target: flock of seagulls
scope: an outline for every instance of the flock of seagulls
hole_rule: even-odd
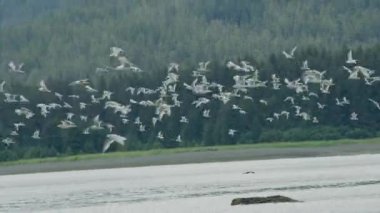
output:
[[[281,119],[297,118],[314,123],[319,123],[319,118],[303,108],[297,97],[301,97],[301,101],[315,100],[317,110],[324,110],[330,103],[323,103],[320,96],[329,94],[335,83],[332,78],[326,78],[327,71],[319,71],[310,67],[306,59],[300,66],[302,75],[295,79],[281,78],[273,73],[269,80],[261,80],[260,71],[247,61],[234,62],[230,61],[226,63],[226,67],[234,72],[232,88],[228,88],[224,85],[210,81],[207,77],[210,61],[200,62],[192,74],[193,79],[191,83],[180,82],[180,66],[176,63],[169,63],[166,76],[158,88],[134,87],[126,87],[124,92],[130,96],[129,100],[123,102],[113,99],[114,92],[105,90],[101,91],[93,86],[89,79],[81,79],[71,82],[67,86],[82,89],[85,93],[86,98],[78,94],[73,94],[65,96],[60,93],[49,88],[45,81],[41,80],[38,85],[38,92],[49,97],[49,101],[31,106],[30,100],[22,94],[14,94],[7,90],[5,81],[0,82],[0,93],[4,96],[3,103],[15,106],[14,112],[21,120],[14,124],[8,135],[0,140],[8,147],[15,143],[29,120],[39,117],[46,119],[57,113],[61,119],[54,124],[63,131],[70,129],[81,129],[82,134],[87,135],[97,131],[107,131],[102,151],[106,152],[115,143],[123,146],[127,140],[126,136],[118,134],[115,129],[115,123],[105,122],[100,114],[92,115],[86,113],[86,109],[91,106],[101,106],[101,109],[113,112],[122,124],[135,126],[139,132],[144,133],[156,129],[157,133],[156,138],[160,140],[171,140],[179,143],[183,142],[180,134],[173,138],[168,138],[163,130],[160,130],[157,124],[164,122],[166,117],[173,117],[173,109],[180,108],[184,104],[180,94],[186,92],[192,94],[195,99],[189,104],[199,111],[204,120],[215,116],[210,107],[211,102],[218,102],[222,104],[231,103],[231,110],[236,112],[238,116],[246,116],[248,110],[233,100],[241,100],[255,103],[264,108],[272,102],[263,98],[255,100],[248,92],[256,88],[265,88],[275,90],[287,89],[293,92],[294,96],[289,96],[282,100],[290,106],[265,116],[265,122],[271,123]],[[354,59],[352,51],[348,51],[346,62],[342,69],[348,72],[347,80],[362,80],[366,85],[371,85],[380,80],[380,76],[374,76],[376,71],[358,65],[358,60]],[[118,47],[111,47],[109,56],[113,65],[95,69],[97,73],[105,73],[115,71],[143,72],[140,68],[128,60],[124,50]],[[133,110],[139,108],[152,108],[154,112],[150,122],[144,121],[138,116],[133,118],[130,115]],[[12,61],[8,63],[10,73],[25,74],[23,70],[23,64],[17,64]],[[351,104],[347,97],[336,97],[336,106],[343,107]],[[40,140],[46,136],[37,127],[30,137],[34,140]],[[282,54],[289,60],[295,60],[296,46],[289,52],[283,51]],[[192,121],[185,114],[181,114],[177,119],[181,125],[186,125]],[[234,137],[241,131],[231,127],[226,133],[230,137]],[[359,113],[353,111],[349,116],[350,121],[359,121]],[[374,107],[380,110],[380,104],[376,100],[369,98]],[[316,91],[310,90],[311,85],[320,89]],[[145,100],[139,100],[134,96],[143,96]],[[65,112],[63,116],[61,112]]]

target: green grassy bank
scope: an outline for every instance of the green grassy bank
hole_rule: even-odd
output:
[[[370,139],[359,139],[355,140],[351,139],[346,139],[326,141],[315,141],[293,142],[264,143],[252,144],[227,145],[223,146],[199,147],[174,148],[172,149],[158,149],[143,151],[134,151],[118,152],[95,154],[86,154],[70,156],[54,157],[49,158],[29,159],[23,159],[21,160],[4,162],[0,163],[0,166],[7,166],[27,164],[34,164],[45,163],[60,162],[81,161],[97,159],[107,159],[126,158],[145,157],[163,155],[167,155],[180,153],[203,152],[207,152],[214,151],[212,152],[231,150],[263,149],[266,148],[306,148],[336,146],[355,144],[380,144],[380,138],[372,138]]]

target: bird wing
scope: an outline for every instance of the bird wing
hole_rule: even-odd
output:
[[[282,52],[286,58],[291,58],[291,55],[289,54],[285,51]]]
[[[352,51],[350,50],[347,54],[347,60],[349,61],[353,60],[352,55]]]
[[[290,55],[294,56],[294,52],[296,51],[297,47],[296,45],[291,51]]]
[[[108,139],[110,138],[106,139],[103,145],[103,150],[102,151],[103,153],[107,151],[108,150],[110,146],[114,141],[113,139]]]

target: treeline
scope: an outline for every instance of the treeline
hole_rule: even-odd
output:
[[[1,13],[0,49],[1,57],[0,65],[2,78],[8,78],[6,68],[9,61],[23,62],[25,70],[29,73],[24,82],[34,83],[49,77],[56,79],[87,76],[97,68],[108,64],[109,47],[118,46],[125,49],[130,60],[141,67],[148,73],[158,78],[160,71],[169,62],[180,62],[189,66],[203,60],[223,61],[253,56],[258,60],[263,60],[271,54],[290,49],[294,46],[314,46],[334,52],[343,46],[353,48],[361,46],[368,47],[379,42],[380,26],[380,2],[376,0],[345,0],[333,1],[315,0],[293,1],[263,0],[196,0],[192,1],[180,0],[157,1],[153,0],[113,0],[109,1],[93,0],[1,0]]]
[[[153,127],[151,120],[154,115],[154,108],[132,105],[132,112],[128,115],[129,123],[124,125],[119,116],[108,109],[104,109],[104,102],[89,105],[85,111],[79,110],[78,101],[91,102],[90,94],[80,88],[69,87],[68,83],[76,78],[65,80],[47,79],[46,83],[51,90],[63,94],[67,102],[72,105],[72,109],[60,109],[53,112],[46,118],[42,117],[36,105],[40,103],[59,102],[54,95],[39,92],[36,85],[25,85],[17,76],[6,83],[5,90],[13,94],[22,94],[30,100],[28,107],[36,113],[35,118],[28,120],[22,119],[14,113],[15,108],[25,106],[20,103],[6,103],[0,100],[0,138],[8,137],[10,132],[14,129],[13,123],[23,121],[27,125],[20,130],[20,135],[15,137],[16,143],[9,146],[0,143],[0,161],[26,158],[69,155],[83,153],[96,153],[101,152],[107,129],[92,132],[88,135],[83,135],[82,130],[90,124],[79,122],[79,115],[86,114],[90,120],[98,114],[103,121],[115,125],[113,131],[128,138],[127,143],[124,147],[112,146],[110,150],[142,150],[156,148],[168,148],[186,146],[209,146],[223,144],[252,143],[279,141],[322,140],[345,138],[362,138],[378,136],[380,125],[380,112],[368,99],[380,100],[379,89],[380,81],[367,86],[363,80],[349,80],[347,71],[342,68],[346,61],[347,47],[337,51],[311,46],[298,49],[295,53],[295,59],[287,59],[281,54],[272,54],[264,60],[258,60],[254,57],[240,58],[251,62],[260,72],[260,81],[270,81],[272,74],[276,74],[281,80],[282,85],[280,90],[273,90],[269,82],[267,87],[249,89],[246,95],[252,97],[253,101],[238,97],[233,98],[226,104],[212,98],[212,94],[204,95],[212,101],[206,106],[210,111],[211,118],[202,118],[202,108],[195,108],[192,102],[198,98],[184,88],[183,82],[190,84],[193,80],[192,71],[198,68],[196,64],[191,65],[181,64],[179,73],[180,77],[176,90],[182,103],[181,107],[172,108],[172,115],[165,117]],[[137,101],[146,100],[156,100],[159,95],[132,95],[124,90],[128,87],[146,87],[152,89],[160,87],[167,73],[167,67],[163,66],[157,73],[158,77],[149,73],[114,72],[103,74],[92,73],[82,77],[90,78],[93,86],[99,91],[108,90],[115,92],[111,99],[124,104],[130,104],[132,99]],[[302,75],[301,64],[307,59],[311,69],[326,70],[325,79],[333,78],[334,84],[329,95],[319,92],[319,85],[310,85],[308,92],[297,94],[285,86],[283,79],[295,80]],[[225,91],[232,91],[233,82],[232,77],[238,73],[226,68],[227,61],[211,61],[209,71],[206,75],[210,82],[216,82],[225,86]],[[380,66],[380,44],[369,48],[353,49],[354,56],[360,65],[376,71]],[[295,97],[295,105],[301,106],[303,111],[318,119],[318,123],[295,116],[295,107],[283,100],[289,96]],[[78,128],[63,130],[57,128],[58,121],[65,119],[67,111],[75,114],[74,121],[78,124]],[[266,118],[282,111],[290,112],[289,120],[283,117],[270,123]],[[140,132],[138,126],[133,123],[138,116],[146,126],[147,132]],[[336,105],[336,98],[341,99],[345,96],[351,103],[342,107]],[[41,130],[41,140],[32,140],[31,136],[36,128]],[[240,106],[247,114],[241,114],[231,108],[233,104]],[[186,116],[189,120],[188,124],[179,123],[180,116]],[[305,99],[310,91],[318,94],[319,98],[311,97]],[[359,120],[350,120],[351,112],[357,113]],[[80,100],[66,98],[72,94],[80,95]],[[156,137],[159,131],[163,132],[165,139],[161,140]],[[323,110],[317,108],[317,102],[327,105]],[[238,130],[234,136],[228,134],[229,129]],[[178,135],[181,135],[183,142],[174,141]],[[268,101],[268,105],[260,104],[260,99]]]

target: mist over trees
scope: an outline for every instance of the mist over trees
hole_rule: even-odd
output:
[[[89,107],[86,112],[91,118],[99,113],[103,121],[115,124],[115,131],[128,137],[126,147],[111,147],[111,149],[137,150],[186,146],[288,141],[373,137],[378,135],[380,117],[378,110],[367,99],[380,100],[378,91],[380,82],[369,86],[362,81],[347,80],[348,73],[342,68],[350,48],[361,65],[377,71],[380,66],[380,1],[362,0],[331,1],[317,0],[291,1],[259,0],[196,0],[192,1],[182,0],[157,1],[151,0],[113,0],[109,1],[93,0],[71,0],[61,1],[39,0],[0,0],[1,15],[0,48],[0,80],[6,80],[6,90],[16,94],[24,94],[30,101],[29,106],[38,114],[37,103],[54,101],[54,96],[41,94],[37,89],[38,82],[43,79],[53,91],[57,91],[66,96],[74,94],[80,95],[83,101],[90,102],[90,97],[85,91],[67,86],[70,81],[88,77],[98,91],[109,90],[115,92],[113,99],[127,105],[131,97],[138,101],[158,98],[154,96],[132,96],[124,90],[128,87],[147,87],[153,89],[159,87],[167,74],[167,67],[170,62],[180,63],[180,80],[177,87],[182,106],[173,110],[173,115],[165,118],[156,128],[148,126],[149,132],[142,134],[132,122],[139,116],[143,122],[148,124],[154,112],[137,106],[128,117],[131,123],[126,126],[120,122],[118,116],[108,110],[103,109],[103,105]],[[307,59],[311,68],[321,71],[326,70],[326,78],[334,78],[334,85],[330,94],[319,94],[319,99],[303,100],[305,94],[296,94],[288,89],[274,90],[270,87],[250,89],[247,94],[253,98],[253,102],[237,98],[226,104],[213,100],[208,107],[213,115],[208,119],[202,118],[202,111],[191,104],[196,98],[181,83],[192,83],[192,71],[198,67],[198,62],[211,60],[207,78],[231,89],[235,73],[226,67],[227,61],[247,60],[260,71],[260,79],[270,81],[271,75],[275,74],[282,79],[297,79],[303,74],[300,65]],[[17,137],[18,143],[11,146],[0,144],[0,161],[23,158],[56,156],[72,154],[100,152],[107,130],[96,132],[90,135],[82,135],[84,124],[75,130],[60,130],[55,127],[67,112],[81,113],[77,100],[70,100],[75,109],[63,110],[45,119],[39,115],[27,122],[22,135]],[[130,73],[120,72],[101,74],[95,72],[96,68],[109,65],[109,49],[112,45],[123,48],[131,61],[143,69],[144,73]],[[284,119],[268,122],[266,118],[283,110],[295,111],[283,100],[288,96],[294,96],[296,103],[302,105],[303,110],[319,118],[318,124],[298,118]],[[13,128],[13,124],[21,120],[13,111],[22,104],[6,104],[0,96],[0,138],[7,137]],[[7,64],[10,60],[24,63],[25,75],[14,75],[8,72]],[[294,60],[287,60],[280,52],[290,49],[298,45]],[[350,98],[350,105],[343,108],[335,105],[335,98]],[[34,141],[29,138],[37,127],[45,136],[39,141]],[[248,113],[243,116],[232,109],[232,103],[241,106]],[[186,115],[191,122],[187,125],[179,124],[179,115]],[[327,109],[322,111],[317,109],[317,101],[328,104]],[[359,121],[350,121],[351,112],[359,113]],[[165,132],[166,140],[157,140],[157,131]],[[237,129],[237,134],[233,137],[227,134],[229,129]],[[175,142],[175,137],[180,134],[184,143]],[[269,104],[264,106],[258,102],[264,98]],[[311,92],[320,89],[310,87]]]

